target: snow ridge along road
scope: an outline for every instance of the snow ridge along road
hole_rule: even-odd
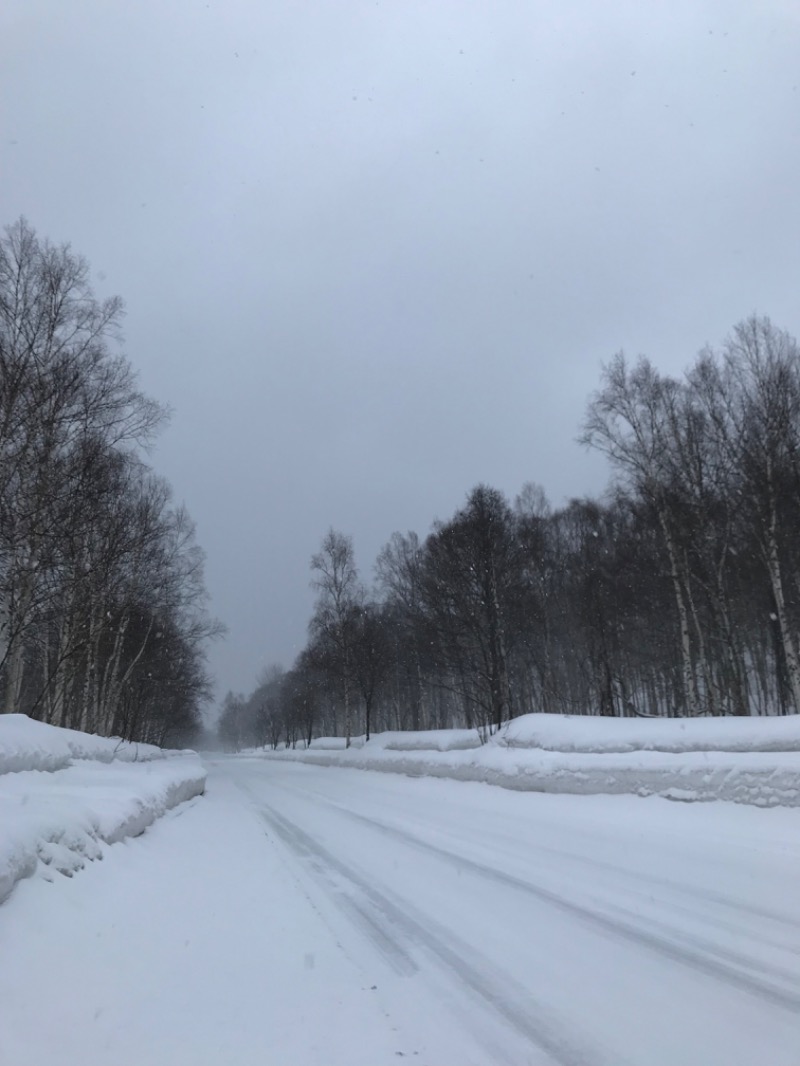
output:
[[[313,739],[309,748],[252,751],[262,758],[485,783],[522,791],[584,795],[610,794],[657,795],[684,802],[722,800],[759,806],[800,806],[800,716],[752,718],[676,719],[619,719],[534,713],[512,719],[483,743],[478,730],[437,730],[417,732],[386,732],[355,738],[348,749],[343,738],[329,737]]]
[[[35,875],[52,881],[61,874],[71,876],[90,862],[103,857],[103,846],[140,834],[167,811],[205,791],[206,770],[194,752],[171,752],[147,745],[139,745],[53,727],[20,715],[0,715],[0,904],[11,894],[18,882]]]
[[[440,1066],[798,1066],[800,1055],[800,827],[795,809],[761,810],[728,804],[685,805],[621,796],[576,797],[518,793],[482,785],[232,757],[210,764],[206,797],[166,817],[136,841],[106,849],[106,859],[67,883],[24,883],[0,909],[0,1061],[22,1066],[56,1062],[61,1066],[143,1066],[384,1066],[401,1061]]]

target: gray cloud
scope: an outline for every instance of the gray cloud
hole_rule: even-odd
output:
[[[290,660],[303,644],[310,603],[308,560],[329,524],[353,534],[363,571],[394,529],[426,531],[433,517],[447,517],[481,479],[513,495],[529,478],[543,483],[553,500],[602,490],[607,472],[573,442],[587,396],[597,383],[600,363],[618,349],[647,352],[664,369],[679,372],[703,343],[720,339],[735,321],[756,309],[798,333],[799,19],[794,3],[639,3],[423,2],[218,3],[7,0],[0,17],[0,201],[4,222],[24,213],[40,231],[88,255],[101,293],[120,292],[128,303],[127,348],[145,387],[177,412],[153,459],[197,518],[215,610],[231,627],[230,639],[212,655],[222,688],[249,688],[261,664]]]

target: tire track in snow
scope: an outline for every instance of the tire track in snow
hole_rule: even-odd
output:
[[[690,938],[664,923],[651,919],[649,930],[621,916],[613,915],[568,899],[545,887],[430,843],[400,828],[348,809],[337,804],[329,804],[351,819],[369,826],[448,862],[516,888],[570,915],[588,922],[610,935],[626,940],[765,1000],[794,1014],[800,1013],[800,992],[797,988],[797,975],[774,967],[767,967],[742,954],[696,937]],[[761,970],[764,977],[753,973],[755,969]],[[776,983],[785,980],[789,987]]]
[[[557,1025],[551,1016],[531,1001],[530,993],[506,974],[498,972],[492,963],[436,922],[418,912],[405,901],[378,889],[363,875],[340,859],[298,826],[272,808],[252,797],[265,823],[304,864],[316,882],[359,927],[365,930],[382,953],[396,964],[399,959],[406,959],[413,967],[413,972],[419,969],[405,945],[414,945],[424,950],[523,1037],[550,1056],[555,1066],[611,1066],[606,1055],[574,1036],[574,1026]],[[613,1066],[626,1066],[615,1056]]]
[[[675,881],[650,875],[641,870],[592,857],[536,841],[536,852],[571,863],[595,875],[600,871],[622,880],[626,891],[632,891],[632,882],[658,890],[665,890],[679,899],[669,900],[669,908],[740,937],[746,934],[760,945],[767,945],[789,954],[800,955],[800,945],[795,938],[787,942],[787,930],[800,931],[800,922],[795,917],[750,902],[746,903],[700,886],[686,886]],[[459,853],[427,842],[409,831],[365,815],[331,798],[321,791],[307,789],[281,782],[280,787],[307,800],[309,796],[344,815],[386,832],[405,835],[405,842],[434,851],[443,859],[465,863],[476,861],[466,859]],[[698,900],[724,911],[733,912],[727,917],[713,912],[698,914],[695,904]],[[772,974],[781,976],[792,985],[797,983],[796,975],[773,967]],[[743,929],[742,922],[752,923],[753,919],[767,923],[771,928]],[[737,962],[751,965],[752,961],[740,952],[736,957]],[[483,872],[497,873],[495,867],[485,867]],[[665,923],[661,923],[664,929],[671,929]],[[709,950],[717,951],[713,944]]]

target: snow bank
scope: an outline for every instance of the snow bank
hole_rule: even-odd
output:
[[[655,751],[677,753],[697,751],[736,752],[777,752],[800,751],[800,716],[743,718],[657,719],[636,718],[628,719],[542,714],[528,714],[508,722],[494,738],[494,743],[513,748],[535,748],[549,751],[599,753],[621,753],[637,751]]]
[[[741,723],[727,720],[643,722],[585,718],[567,718],[532,715],[513,721],[481,747],[459,748],[457,735],[449,748],[446,735],[434,740],[437,734],[418,734],[416,745],[407,734],[382,734],[370,740],[362,749],[269,753],[265,757],[406,774],[483,782],[515,790],[553,793],[658,795],[676,801],[724,800],[761,806],[800,806],[800,719],[758,719]],[[720,726],[717,749],[707,749],[716,726]],[[665,726],[664,730],[648,732],[650,725]],[[656,743],[673,745],[665,750],[653,747]],[[628,733],[614,728],[618,726],[629,726]],[[560,742],[567,750],[553,750]],[[605,737],[603,726],[612,726]],[[396,746],[391,737],[401,737]],[[468,731],[440,731],[463,734]]]
[[[70,876],[88,861],[102,857],[104,846],[141,833],[168,810],[204,791],[206,773],[198,756],[191,752],[165,752],[152,746],[129,744],[45,725],[20,715],[0,716],[0,903],[9,895],[17,881],[37,873],[51,880],[55,871]]]
[[[362,749],[367,743],[370,751],[381,750],[404,751],[443,751],[472,749],[480,747],[482,742],[477,730],[459,729],[446,730],[408,731],[388,731],[372,735],[368,743],[364,735],[351,738],[350,749]],[[315,751],[343,751],[348,750],[345,737],[325,736],[311,740],[308,750]],[[285,744],[279,744],[277,750],[305,750],[300,743],[296,749],[287,749]],[[259,752],[263,749],[250,749]]]
[[[198,757],[188,753],[157,761],[138,763],[105,764],[91,760],[56,772],[26,771],[0,776],[0,903],[5,899],[18,881],[38,872],[51,880],[53,870],[70,876],[88,860],[102,858],[102,844],[111,844],[140,833],[171,808],[204,792],[206,773]]]
[[[69,766],[73,760],[94,760],[109,763],[113,761],[126,761],[137,762],[163,758],[168,754],[156,746],[132,743],[116,738],[106,738],[45,724],[21,714],[0,715],[0,774],[30,770],[53,771]]]
[[[347,746],[345,737],[326,736],[312,739],[309,746],[309,750],[345,750]],[[358,748],[362,747],[364,743],[364,737],[358,738],[351,738],[351,746]]]

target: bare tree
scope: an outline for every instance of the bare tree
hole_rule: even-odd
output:
[[[682,400],[682,386],[672,379],[661,377],[648,361],[642,357],[631,370],[620,353],[604,370],[602,387],[590,402],[585,419],[582,442],[605,453],[632,492],[643,496],[653,508],[661,531],[669,563],[679,627],[685,709],[689,715],[697,715],[701,709],[690,609],[690,578],[679,544],[676,513],[674,508],[671,434]]]
[[[137,739],[187,735],[210,688],[204,665],[204,643],[220,629],[206,614],[202,556],[186,511],[171,505],[169,487],[149,470],[140,452],[166,418],[166,410],[139,390],[133,370],[120,351],[121,300],[98,300],[90,289],[88,265],[66,245],[55,247],[20,219],[0,241],[0,711],[23,710],[59,724],[105,732],[120,730]]]
[[[620,354],[606,369],[585,417],[582,440],[610,457],[616,477],[602,499],[579,499],[553,510],[533,482],[523,487],[512,510],[499,492],[479,485],[449,522],[436,522],[424,543],[415,533],[394,534],[375,564],[382,603],[370,605],[358,582],[350,540],[331,530],[311,565],[318,596],[308,645],[292,673],[315,693],[307,732],[339,729],[342,703],[349,739],[356,699],[363,701],[367,734],[376,728],[483,726],[532,709],[608,715],[774,714],[800,711],[800,401],[800,351],[795,340],[762,317],[740,322],[718,352],[707,348],[682,379],[663,376],[643,357],[631,366]],[[301,701],[293,701],[290,720],[299,722]]]
[[[767,570],[795,712],[800,712],[800,648],[798,644],[798,619],[789,611],[786,572],[794,541],[800,494],[800,350],[795,338],[773,326],[768,318],[753,316],[737,325],[723,346],[720,359],[709,349],[700,359],[694,375],[696,390],[704,405],[721,451],[728,457],[738,484],[737,513],[748,521]],[[797,595],[796,571],[791,577],[793,600]]]
[[[27,635],[46,606],[46,587],[42,579],[56,559],[56,539],[64,534],[62,523],[68,503],[74,496],[86,471],[69,460],[72,453],[90,441],[102,440],[106,448],[147,441],[165,416],[161,408],[138,391],[131,368],[124,358],[110,351],[117,340],[123,305],[117,298],[100,302],[92,294],[87,263],[65,246],[57,247],[39,239],[25,220],[18,221],[0,242],[0,600],[3,606],[5,692],[3,710],[16,709],[22,690]]]
[[[324,661],[330,671],[339,681],[343,698],[346,747],[350,747],[352,731],[352,704],[354,681],[354,653],[358,620],[364,603],[364,591],[359,581],[351,538],[330,528],[322,543],[321,550],[311,558],[312,586],[318,592],[314,613],[310,623],[310,633],[318,642],[326,657]]]
[[[469,495],[466,506],[448,523],[439,525],[426,542],[422,581],[422,593],[426,609],[438,635],[438,650],[450,668],[466,704],[478,703],[486,715],[483,723],[498,726],[513,713],[508,664],[509,645],[514,638],[515,605],[522,588],[523,555],[510,508],[500,492],[480,484]]]
[[[391,650],[389,628],[379,607],[374,604],[365,604],[356,619],[353,653],[354,677],[364,705],[364,714],[365,736],[368,741],[371,734],[373,708],[377,697],[389,671],[391,660]]]
[[[424,550],[416,533],[410,532],[405,535],[395,532],[379,554],[375,567],[378,586],[392,612],[392,625],[397,698],[397,719],[403,718],[399,705],[401,699],[410,703],[411,729],[418,730],[427,719],[426,692],[429,682],[431,637],[427,626],[422,593],[422,568]],[[390,617],[384,613],[384,624],[388,623]]]

